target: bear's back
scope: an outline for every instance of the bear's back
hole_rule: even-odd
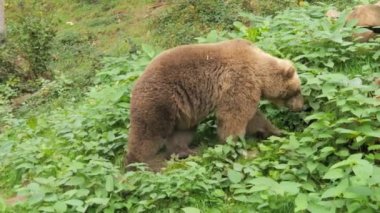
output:
[[[178,66],[182,67],[184,65],[193,63],[202,65],[202,63],[211,63],[213,59],[220,60],[226,60],[234,58],[242,58],[251,46],[251,42],[241,39],[235,39],[233,40],[221,41],[221,42],[205,44],[195,44],[183,45],[172,48],[164,51],[155,58],[152,61],[151,65],[155,66],[159,65],[172,66]]]
[[[173,48],[165,51],[156,57],[147,67],[142,75],[138,80],[132,92],[132,102],[133,108],[151,108],[159,105],[176,106],[178,115],[183,122],[181,126],[188,127],[197,123],[214,109],[222,88],[226,83],[226,73],[235,69],[229,69],[230,64],[235,64],[244,65],[243,59],[247,54],[247,48],[250,48],[250,43],[243,40],[232,40],[210,44],[205,44],[185,45]]]

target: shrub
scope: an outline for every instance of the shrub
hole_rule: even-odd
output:
[[[18,79],[18,84],[11,84],[11,87],[20,92],[27,90],[32,91],[36,89],[39,85],[39,83],[34,81],[41,77],[52,79],[52,74],[49,65],[53,60],[51,52],[53,46],[56,29],[53,19],[41,13],[42,9],[36,6],[34,12],[26,11],[21,10],[19,16],[9,20],[8,25],[7,41],[0,47],[1,51],[0,56],[0,82],[5,84],[8,81],[14,79]]]
[[[56,31],[55,27],[52,21],[46,17],[42,17],[43,16],[22,16],[17,24],[12,28],[12,33],[16,34],[15,42],[20,52],[20,56],[28,63],[28,67],[26,71],[29,79],[35,79],[42,76],[49,76],[49,70],[48,66],[52,59],[51,51]]]
[[[214,1],[192,0],[182,0],[180,1],[173,1],[165,11],[157,17],[153,17],[150,26],[153,34],[156,38],[156,40],[162,47],[171,47],[182,44],[190,43],[194,43],[194,37],[204,34],[212,28],[217,29],[227,29],[231,27],[233,22],[239,16],[238,12],[242,10],[241,7],[242,1],[240,0],[227,1],[219,0]]]
[[[269,1],[251,0],[245,0],[244,3],[245,8],[257,15],[272,15],[280,11],[289,7],[293,7],[297,5],[297,1],[295,0],[273,0]]]

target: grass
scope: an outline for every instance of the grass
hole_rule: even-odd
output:
[[[29,105],[20,109],[16,113],[20,116],[28,112],[33,108],[34,113],[53,109],[57,107],[62,107],[68,102],[80,100],[87,88],[93,84],[93,78],[96,72],[101,66],[100,62],[103,57],[108,56],[117,56],[125,54],[131,51],[136,51],[137,44],[149,42],[150,36],[147,26],[150,12],[152,13],[153,0],[139,0],[119,1],[113,0],[100,3],[85,3],[85,1],[78,1],[74,0],[66,1],[60,0],[58,1],[41,1],[35,7],[48,14],[52,14],[52,18],[57,22],[57,34],[53,54],[55,59],[50,66],[56,77],[56,82],[61,85],[58,92],[55,88],[47,90],[47,94],[40,96],[35,100],[29,100]],[[17,20],[18,14],[28,14],[33,8],[32,4],[33,0],[25,1],[13,1],[7,4],[7,21]]]

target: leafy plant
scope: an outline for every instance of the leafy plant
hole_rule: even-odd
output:
[[[22,53],[22,55],[28,63],[28,67],[27,74],[30,79],[35,79],[49,72],[48,66],[52,59],[51,50],[56,31],[53,23],[49,19],[36,16],[25,16],[20,18],[20,23],[13,28],[15,34],[21,35],[17,40],[17,46]]]

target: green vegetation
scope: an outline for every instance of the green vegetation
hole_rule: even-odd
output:
[[[157,42],[162,43],[164,47],[172,47],[180,44],[193,43],[196,41],[193,39],[201,34],[206,34],[210,28],[222,30],[223,29],[231,29],[233,21],[239,16],[239,12],[242,11],[243,0],[234,0],[226,2],[222,0],[208,1],[196,0],[192,1],[188,0],[181,0],[179,1],[167,1],[170,2],[167,9],[162,13],[157,15],[157,17],[151,21],[151,25],[152,31],[155,36]]]
[[[149,11],[153,3],[149,1],[76,1],[66,5],[63,1],[41,4],[41,8],[60,8],[56,13],[57,25],[52,25],[56,33],[51,54],[57,58],[49,64],[47,71],[55,74],[55,78],[47,83],[41,79],[43,87],[21,109],[12,109],[8,102],[20,94],[17,78],[8,77],[0,80],[0,212],[207,212],[378,212],[380,207],[380,102],[375,97],[380,95],[380,88],[372,83],[375,78],[380,76],[380,40],[364,43],[351,42],[351,33],[358,30],[350,24],[344,26],[343,17],[335,22],[323,17],[329,6],[312,4],[280,11],[275,16],[256,16],[246,12],[237,17],[232,16],[236,8],[221,7],[216,12],[224,11],[219,20],[229,20],[224,23],[209,19],[210,24],[197,34],[191,34],[193,40],[201,43],[233,38],[247,38],[272,54],[295,62],[303,82],[303,94],[309,109],[301,113],[293,113],[263,101],[261,108],[275,124],[289,132],[283,137],[273,137],[264,141],[250,139],[236,143],[230,141],[225,145],[218,145],[213,141],[215,126],[212,118],[202,123],[198,130],[197,140],[203,148],[202,154],[183,160],[173,160],[164,172],[157,174],[145,171],[143,164],[140,171],[125,173],[122,167],[122,154],[128,138],[130,92],[134,82],[152,58],[160,52],[160,47],[178,44],[158,43],[158,47],[149,41],[151,35],[144,33],[149,26],[148,19],[141,24],[135,20],[139,11]],[[183,30],[181,24],[172,24],[160,38],[158,34],[151,40],[164,41],[165,33]],[[27,52],[29,43],[14,41],[25,46],[19,50]],[[177,42],[189,42],[188,36]],[[11,202],[8,198],[19,199],[18,203]],[[10,11],[16,12],[18,7],[10,7]],[[203,35],[210,25],[211,32]],[[134,10],[138,11],[134,15],[127,13]],[[209,8],[205,0],[204,7]]]

